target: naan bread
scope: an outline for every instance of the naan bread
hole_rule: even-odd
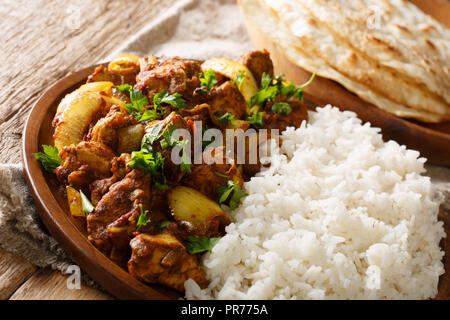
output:
[[[320,76],[331,79],[336,81],[365,100],[377,106],[382,109],[401,117],[412,118],[427,122],[439,122],[445,118],[436,114],[420,110],[412,109],[392,101],[375,92],[365,85],[351,79],[347,77],[328,65],[322,60],[312,56],[302,49],[302,44],[298,39],[290,33],[288,28],[278,20],[277,15],[268,8],[262,1],[256,0],[238,0],[239,5],[246,19],[246,23],[255,27],[265,36],[275,43],[290,61],[302,68],[312,73],[314,72]]]
[[[369,58],[353,48],[347,41],[329,30],[325,25],[309,15],[307,11],[294,0],[265,0],[266,4],[277,14],[279,20],[287,26],[291,34],[298,38],[302,44],[301,48],[308,48],[308,52],[311,52],[312,56],[319,58],[337,71],[349,78],[366,85],[376,92],[396,103],[417,109],[438,114],[450,119],[450,107],[442,98],[428,90],[424,86],[420,86],[391,69],[381,65],[375,60]]]
[[[420,85],[424,85],[450,103],[450,33],[448,29],[407,1],[401,0],[295,0],[300,4],[314,17],[340,36],[347,39],[358,50],[383,65],[408,76],[411,80]],[[376,15],[380,17],[379,25],[369,23]]]

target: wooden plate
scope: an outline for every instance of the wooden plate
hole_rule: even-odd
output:
[[[39,149],[42,144],[55,144],[52,137],[53,131],[51,123],[60,100],[68,93],[77,88],[86,81],[87,76],[92,73],[96,66],[92,66],[79,71],[64,78],[51,87],[37,102],[30,113],[25,125],[22,143],[22,154],[25,176],[32,192],[41,217],[46,227],[61,246],[80,267],[109,292],[120,299],[174,299],[181,296],[176,292],[159,286],[150,286],[143,283],[134,278],[104,255],[87,240],[86,226],[84,222],[71,217],[64,191],[53,174],[44,173],[34,155]]]
[[[85,223],[72,217],[69,211],[63,187],[57,180],[54,174],[50,174],[43,171],[39,163],[34,157],[42,144],[54,144],[52,136],[54,130],[51,123],[59,103],[64,96],[84,83],[88,75],[92,73],[96,66],[92,66],[72,74],[60,80],[47,91],[43,95],[34,106],[25,124],[22,145],[22,157],[26,179],[32,192],[41,217],[45,225],[52,235],[75,262],[92,278],[105,288],[111,294],[122,299],[175,299],[180,297],[179,293],[158,285],[147,285],[134,278],[104,255],[88,241]],[[447,272],[440,278],[438,299],[450,299],[450,237],[447,237],[441,244],[447,253],[444,262]],[[445,221],[446,233],[450,234],[450,220],[441,210],[440,219]]]
[[[420,151],[422,157],[426,157],[429,163],[450,166],[450,121],[438,124],[427,124],[399,118],[364,101],[354,94],[347,90],[337,82],[317,76],[312,83],[305,90],[305,102],[310,109],[330,104],[341,109],[355,112],[363,122],[370,122],[372,126],[381,128],[384,140],[393,140],[412,149]],[[268,50],[274,63],[275,74],[285,74],[286,78],[297,84],[305,83],[311,77],[311,73],[294,64],[278,49],[277,45],[263,35],[255,28],[247,22],[247,30],[256,48]]]

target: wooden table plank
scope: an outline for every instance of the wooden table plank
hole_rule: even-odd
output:
[[[114,298],[108,294],[90,287],[82,284],[80,289],[68,289],[67,282],[68,276],[46,268],[38,271],[19,288],[10,298],[12,300],[37,300],[35,299],[44,300],[110,300]]]
[[[0,248],[0,300],[8,299],[15,291],[19,287],[36,271],[36,267],[32,266],[29,262],[22,258],[7,252]]]
[[[95,63],[102,59],[161,12],[171,5],[174,1],[161,1],[151,0],[130,2],[126,0],[109,1],[103,0],[96,1],[86,0],[69,1],[63,0],[44,1],[40,0],[26,1],[28,0],[16,1],[2,1],[0,26],[4,35],[0,45],[0,58],[2,62],[0,69],[0,129],[2,136],[0,142],[0,162],[20,163],[20,140],[24,121],[32,106],[47,87],[70,72]]]

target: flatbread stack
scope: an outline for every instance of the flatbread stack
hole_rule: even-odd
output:
[[[266,37],[272,41],[289,60],[298,66],[312,73],[336,81],[364,100],[399,117],[410,118],[426,122],[435,123],[450,120],[450,30],[407,1],[400,0],[237,0],[247,23],[256,28]]]

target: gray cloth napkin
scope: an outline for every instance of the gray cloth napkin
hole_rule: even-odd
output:
[[[222,56],[232,58],[237,58],[243,53],[254,49],[247,35],[241,14],[234,0],[181,0],[157,19],[146,26],[109,56],[105,58],[105,62],[118,53],[132,53],[142,56],[152,53],[156,55],[177,56],[200,59],[216,56]],[[21,165],[13,164],[0,164],[0,245],[3,249],[23,257],[34,265],[41,267],[49,267],[65,272],[69,265],[73,264],[56,242],[47,232],[40,221],[24,178]],[[444,195],[445,199],[443,206],[446,212],[450,212],[450,169],[433,166],[427,166],[427,174],[431,177],[436,189]],[[92,281],[85,276],[85,283],[93,285]]]

